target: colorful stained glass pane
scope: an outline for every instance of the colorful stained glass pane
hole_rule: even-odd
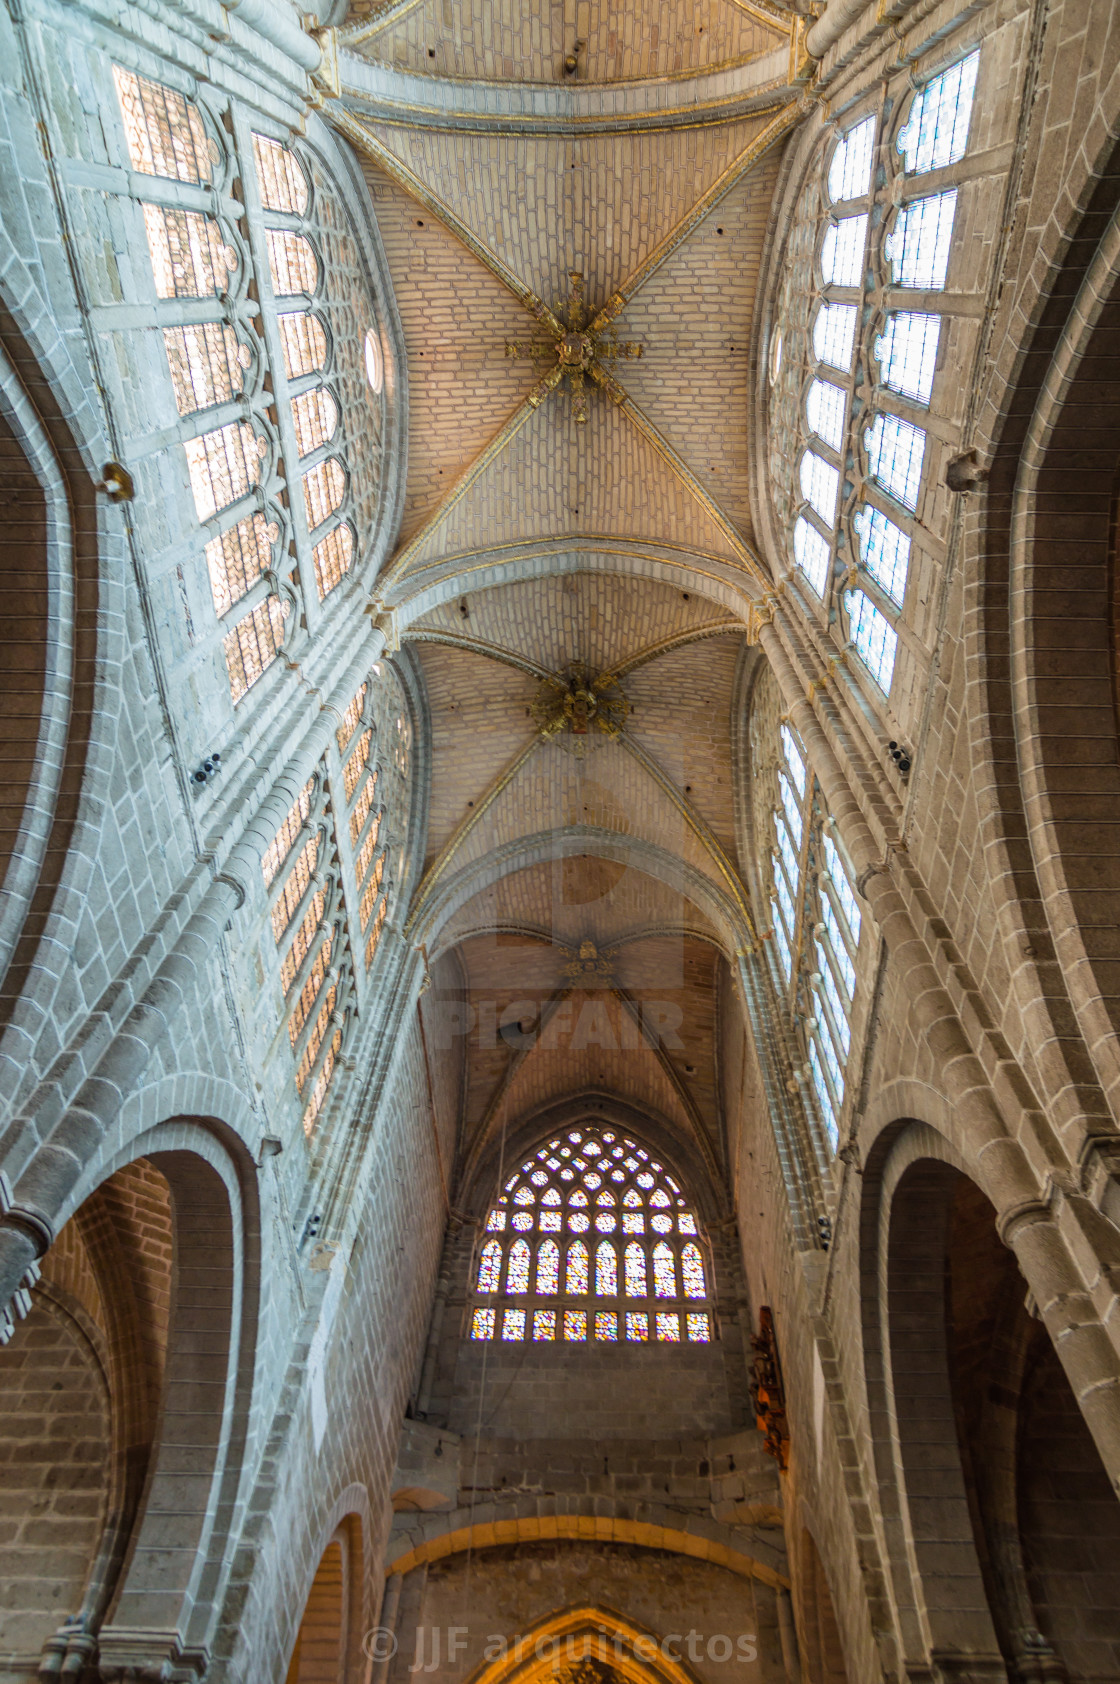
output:
[[[639,1212],[626,1211],[623,1217],[623,1231],[627,1234],[643,1234],[646,1227],[643,1213]]]
[[[562,1223],[562,1216],[560,1211],[554,1210],[543,1210],[540,1214],[540,1226],[542,1230],[555,1232],[560,1230]]]
[[[473,1313],[471,1327],[471,1337],[476,1340],[488,1340],[494,1337],[496,1311],[493,1307],[476,1309]]]
[[[521,1205],[533,1204],[535,1196],[531,1188],[527,1186],[520,1186],[514,1196],[514,1203]]]
[[[671,1217],[664,1213],[655,1213],[651,1219],[651,1225],[654,1231],[662,1234],[671,1232],[673,1227],[673,1221]]]
[[[543,1170],[535,1170],[530,1179],[533,1184],[539,1186],[546,1186],[548,1179],[547,1172]]]
[[[502,1249],[499,1241],[492,1239],[482,1248],[476,1289],[483,1292],[493,1292],[498,1290],[502,1259]]]
[[[648,1314],[644,1312],[627,1312],[625,1319],[627,1340],[641,1342],[649,1341],[649,1321]]]
[[[542,1198],[542,1204],[546,1206],[557,1206],[561,1204],[561,1198],[559,1192],[554,1188],[549,1188],[544,1194]]]
[[[549,1295],[557,1293],[559,1285],[560,1255],[558,1244],[552,1240],[544,1240],[541,1245],[538,1253],[536,1286],[538,1294]]]
[[[577,1240],[568,1247],[566,1274],[566,1290],[569,1294],[581,1296],[586,1295],[589,1289],[589,1263],[587,1247],[583,1242]]]
[[[681,1261],[685,1295],[693,1298],[706,1297],[705,1271],[699,1249],[693,1242],[685,1245],[682,1252]]]
[[[617,1225],[617,1220],[614,1214],[609,1212],[597,1212],[595,1219],[595,1226],[598,1232],[605,1234],[613,1233]]]
[[[517,1239],[510,1250],[507,1272],[506,1291],[518,1293],[528,1291],[531,1254],[528,1242],[523,1239]]]
[[[569,1200],[569,1204],[574,1207],[580,1207],[587,1206],[588,1200],[586,1193],[581,1189],[576,1188],[572,1193]]]
[[[533,1213],[523,1210],[517,1210],[512,1217],[512,1225],[514,1229],[523,1232],[528,1231],[533,1225]]]
[[[618,1340],[618,1326],[617,1315],[613,1312],[598,1311],[595,1316],[595,1340],[613,1342]]]
[[[596,1204],[601,1207],[613,1207],[616,1203],[616,1197],[609,1188],[605,1188],[597,1195]]]
[[[669,1206],[671,1201],[668,1195],[663,1188],[658,1188],[652,1195],[650,1199],[650,1204],[655,1207],[665,1208]]]
[[[587,1316],[585,1311],[575,1310],[564,1310],[564,1339],[568,1341],[584,1341],[587,1336]]]
[[[676,1281],[675,1262],[672,1250],[665,1242],[659,1242],[653,1249],[654,1296],[658,1298],[676,1297]]]
[[[505,1210],[495,1209],[490,1212],[487,1223],[487,1229],[491,1231],[500,1231],[504,1230],[506,1223],[506,1214]]]
[[[706,1313],[689,1312],[686,1316],[687,1336],[690,1342],[706,1343],[710,1342],[710,1326],[709,1319]]]
[[[678,1315],[674,1313],[658,1312],[656,1316],[656,1334],[658,1341],[680,1343],[680,1328]]]
[[[522,1309],[508,1307],[504,1310],[502,1328],[502,1341],[516,1341],[523,1340],[525,1336],[526,1318],[526,1312]]]
[[[617,1295],[617,1258],[614,1245],[604,1240],[598,1246],[596,1256],[596,1291],[598,1295],[613,1296]]]
[[[535,1310],[533,1318],[533,1341],[549,1341],[554,1340],[556,1336],[557,1314],[555,1310]]]
[[[647,1294],[647,1276],[646,1259],[643,1247],[635,1241],[626,1246],[624,1260],[625,1288],[627,1296],[644,1298]]]
[[[578,1233],[583,1233],[587,1231],[590,1225],[590,1220],[587,1214],[580,1212],[574,1212],[569,1215],[569,1226],[572,1231]]]
[[[682,1212],[678,1218],[678,1226],[681,1234],[691,1235],[695,1235],[697,1231],[694,1217],[691,1214]]]
[[[628,1190],[624,1197],[623,1202],[624,1207],[635,1208],[640,1208],[642,1203],[641,1196],[634,1188]]]

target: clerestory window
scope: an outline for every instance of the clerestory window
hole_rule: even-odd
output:
[[[912,534],[921,527],[930,451],[920,412],[931,405],[943,341],[942,316],[913,294],[937,294],[948,287],[958,209],[958,187],[923,192],[922,176],[961,161],[967,150],[979,59],[977,49],[916,91],[895,145],[901,160],[901,180],[889,182],[890,163],[879,115],[864,116],[839,137],[824,168],[830,215],[817,226],[820,295],[809,320],[809,377],[802,396],[805,449],[798,454],[791,536],[794,567],[824,609],[839,608],[842,633],[862,670],[885,699],[891,692],[900,640],[898,627],[905,600]],[[878,290],[887,304],[877,317],[866,308]],[[885,238],[868,241],[880,218],[887,220]]]
[[[585,1126],[550,1139],[509,1177],[488,1216],[476,1266],[470,1333],[474,1340],[524,1341],[710,1343],[714,1333],[709,1262],[697,1219],[680,1185],[661,1162],[630,1137]]]

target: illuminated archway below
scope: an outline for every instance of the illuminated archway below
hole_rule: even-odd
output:
[[[557,1679],[565,1684],[603,1684],[612,1676],[622,1684],[696,1684],[694,1673],[668,1650],[666,1641],[606,1608],[585,1605],[560,1611],[531,1627],[517,1641],[512,1651],[483,1665],[475,1674],[470,1684],[553,1684]]]

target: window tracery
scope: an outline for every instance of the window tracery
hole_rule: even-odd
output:
[[[763,877],[771,893],[774,973],[791,1031],[801,1044],[802,1071],[825,1134],[834,1151],[839,1143],[838,1124],[845,1093],[845,1074],[851,1047],[851,1019],[857,979],[856,965],[862,922],[854,889],[833,836],[823,797],[802,743],[788,722],[778,719],[777,688],[768,674],[751,710],[752,784]]]
[[[891,108],[862,116],[840,135],[821,167],[825,213],[806,221],[804,240],[815,239],[817,286],[802,339],[808,361],[799,422],[806,449],[797,452],[796,492],[789,519],[793,567],[826,610],[837,604],[843,634],[861,670],[884,700],[891,692],[899,646],[898,623],[905,604],[912,538],[921,528],[930,449],[921,421],[896,409],[897,400],[927,410],[934,396],[938,357],[946,341],[941,314],[916,298],[912,307],[902,307],[902,293],[941,293],[948,283],[960,189],[952,182],[924,191],[923,176],[960,162],[966,153],[980,55],[977,48],[914,91],[891,151],[884,122]],[[888,303],[876,319],[864,321],[869,290],[885,292]],[[783,313],[784,345],[791,325]],[[785,312],[793,303],[787,286]]]
[[[662,1342],[709,1343],[713,1337],[709,1277],[695,1218],[678,1183],[657,1159],[630,1137],[586,1126],[554,1137],[532,1155],[507,1182],[488,1216],[474,1282],[476,1301],[469,1320],[472,1339],[522,1340],[531,1321],[533,1340],[602,1341],[648,1342],[651,1331]],[[514,1305],[486,1302],[493,1297],[522,1300]],[[566,1300],[555,1307],[536,1304],[536,1299]]]
[[[217,150],[208,139],[199,109],[174,90],[114,65],[114,74],[131,165],[137,172],[193,184],[208,183]]]

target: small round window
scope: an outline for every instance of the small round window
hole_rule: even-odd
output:
[[[383,359],[379,339],[372,329],[367,331],[364,344],[364,353],[366,373],[371,387],[375,393],[380,393],[383,383]]]

